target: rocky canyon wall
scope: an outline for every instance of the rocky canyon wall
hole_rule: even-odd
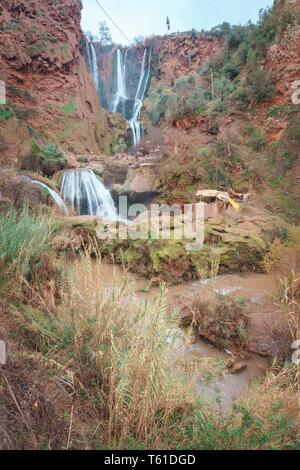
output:
[[[1,0],[0,11],[0,78],[6,85],[6,104],[0,106],[0,166],[15,166],[20,156],[29,151],[32,139],[44,143],[55,143],[74,153],[99,152],[107,150],[110,142],[111,123],[108,115],[100,106],[94,83],[86,65],[83,55],[83,39],[80,24],[82,6],[80,0],[66,0],[62,2],[55,0]]]
[[[170,85],[175,79],[187,74],[197,72],[201,69],[207,59],[220,52],[223,46],[223,40],[215,38],[206,34],[200,34],[184,33],[146,39],[144,43],[140,43],[134,46],[122,48],[122,58],[126,57],[126,89],[129,99],[133,99],[138,85],[141,69],[141,65],[145,48],[151,48],[152,52],[151,71],[152,77],[157,80],[164,82],[165,85]],[[94,42],[98,66],[102,100],[102,105],[108,109],[116,92],[117,82],[117,48],[112,46],[102,46],[98,43]]]

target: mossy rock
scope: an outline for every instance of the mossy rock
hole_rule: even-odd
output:
[[[86,230],[97,239],[100,252],[104,255],[113,255],[116,262],[125,265],[132,271],[137,272],[149,278],[170,283],[178,283],[188,279],[207,278],[217,264],[219,273],[228,273],[244,271],[261,271],[261,262],[269,244],[261,237],[258,230],[252,232],[234,227],[227,226],[219,221],[215,223],[207,223],[205,227],[205,243],[202,249],[190,251],[187,248],[188,240],[174,240],[174,234],[179,227],[175,217],[171,226],[171,233],[172,239],[166,240],[152,240],[150,234],[147,239],[121,239],[116,235],[118,231],[114,223],[102,222],[94,217],[86,216],[82,217],[68,218],[68,224],[75,228],[80,226],[84,230]],[[143,218],[139,218],[139,224],[144,224]]]

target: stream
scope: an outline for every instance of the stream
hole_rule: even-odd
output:
[[[221,275],[214,279],[187,282],[174,286],[168,286],[166,293],[169,306],[176,306],[176,301],[179,297],[196,294],[200,296],[209,287],[224,295],[233,295],[254,303],[259,304],[276,290],[274,278],[268,275],[252,273],[243,274]],[[248,367],[235,375],[227,371],[217,379],[207,382],[198,377],[194,378],[195,385],[197,393],[207,399],[217,400],[218,405],[223,413],[229,413],[234,402],[243,397],[254,379],[263,377],[270,366],[270,359],[254,354],[248,359],[244,361]],[[203,358],[212,358],[218,361],[226,361],[232,357],[230,351],[219,349],[199,337],[195,343],[186,345],[183,332],[176,339],[176,348],[182,356],[192,353]],[[160,295],[160,287],[149,287],[149,281],[135,274],[127,274],[134,283],[136,295],[142,301],[151,301]],[[107,287],[119,286],[124,278],[124,271],[121,267],[103,264],[103,272]]]

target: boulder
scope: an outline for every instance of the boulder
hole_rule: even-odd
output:
[[[125,182],[124,183],[121,193],[121,195],[126,195],[129,199],[130,203],[141,203],[146,202],[151,198],[158,194],[157,187],[157,182],[155,177],[151,170],[147,167],[141,167],[134,169],[130,169]]]
[[[23,207],[27,204],[29,207],[33,208],[38,206],[42,203],[46,204],[47,200],[47,196],[44,192],[41,187],[33,183],[29,177],[12,170],[0,170],[0,192],[2,195],[2,199],[6,200],[6,204],[10,201],[13,206],[18,209]]]

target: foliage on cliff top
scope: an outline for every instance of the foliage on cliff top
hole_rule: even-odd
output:
[[[67,159],[65,154],[62,149],[53,144],[44,145],[40,147],[35,140],[31,140],[31,152],[27,155],[23,155],[20,160],[20,169],[25,170],[39,172],[48,177],[52,177],[55,172],[65,169],[67,166]]]

